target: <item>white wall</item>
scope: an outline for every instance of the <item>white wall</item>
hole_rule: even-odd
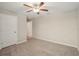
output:
[[[78,51],[79,49],[79,9],[78,7],[76,14],[77,12],[77,35],[78,47]]]
[[[1,47],[2,41],[2,35],[1,30],[2,32],[1,25],[1,20],[0,23],[0,50],[2,46]]]
[[[26,16],[21,14],[18,14],[18,40],[19,38],[18,43],[25,42],[27,39],[27,25]]]
[[[28,21],[27,24],[27,35],[30,39],[32,36],[32,21]]]
[[[0,8],[0,13],[9,14],[9,15],[13,15],[17,16],[17,13],[14,12],[9,10],[1,9]]]
[[[55,12],[52,14],[41,16],[38,17],[33,20],[33,37],[44,40],[54,42],[61,44],[67,45],[70,46],[77,47],[77,31],[76,16],[76,12],[74,11],[69,11],[71,12],[67,12],[61,13],[63,12],[56,12],[58,13]]]

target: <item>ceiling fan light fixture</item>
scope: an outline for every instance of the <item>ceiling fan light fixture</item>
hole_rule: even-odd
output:
[[[35,4],[37,3],[29,5],[25,4],[23,5],[28,7],[32,9],[27,11],[27,12],[31,12],[32,11],[38,14],[41,12],[39,11],[46,11],[47,13],[48,9],[46,9],[42,6],[44,6],[44,2],[40,2],[40,4]]]
[[[33,11],[35,12],[39,12],[41,10],[37,9],[34,8]]]

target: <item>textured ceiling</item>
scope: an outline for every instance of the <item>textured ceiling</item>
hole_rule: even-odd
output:
[[[51,12],[55,11],[53,12],[58,11],[64,12],[74,10],[77,8],[79,8],[79,3],[77,2],[45,2],[46,7],[49,11],[49,13],[53,13]],[[30,8],[23,6],[24,3],[28,4],[27,3],[29,2],[0,2],[0,9],[4,9],[12,11],[19,13],[25,13],[31,15],[37,15],[33,12],[28,12],[30,13],[24,12]],[[42,12],[45,13],[47,12]]]

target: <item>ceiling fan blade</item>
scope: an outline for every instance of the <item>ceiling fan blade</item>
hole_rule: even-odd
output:
[[[44,2],[41,2],[39,6],[40,6],[40,7],[44,5]]]
[[[49,11],[46,9],[39,9],[42,11]]]
[[[26,12],[31,12],[33,10],[29,10]]]
[[[28,7],[33,8],[33,7],[25,4],[23,5]]]

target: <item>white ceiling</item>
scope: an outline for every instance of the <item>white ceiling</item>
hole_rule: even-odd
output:
[[[49,13],[53,12],[54,11],[63,11],[61,12],[69,11],[73,10],[79,7],[79,3],[77,2],[45,2],[46,6],[46,7],[49,11]],[[29,9],[29,8],[22,5],[25,3],[27,4],[27,2],[0,2],[0,9],[5,9],[19,13],[25,13],[25,11]],[[27,13],[27,11],[26,14],[35,15],[35,13],[31,12]],[[46,12],[45,11],[45,13],[46,13]]]

